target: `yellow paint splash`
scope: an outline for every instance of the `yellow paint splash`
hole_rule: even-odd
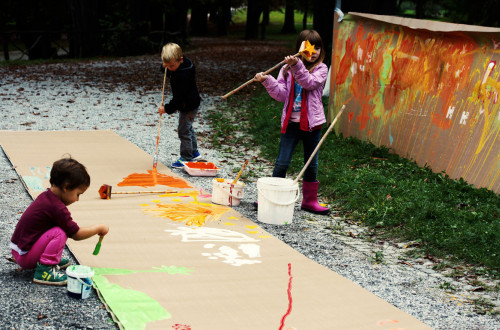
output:
[[[159,197],[192,197],[195,202],[197,202],[198,195],[201,194],[197,191],[186,191],[188,192],[172,193],[168,193],[159,195]],[[180,201],[180,199],[177,200]]]
[[[236,225],[234,223],[226,222],[225,225],[232,226]]]
[[[155,205],[158,207],[151,209],[143,209],[144,213],[159,217],[169,218],[173,221],[179,222],[183,222],[188,226],[196,226],[200,227],[209,222],[213,222],[219,220],[223,214],[232,209],[228,207],[205,203],[190,202],[188,203],[160,203]]]

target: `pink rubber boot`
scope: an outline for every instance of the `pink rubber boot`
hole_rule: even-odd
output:
[[[314,182],[308,182],[304,181],[302,189],[303,191],[303,198],[302,202],[301,209],[315,214],[326,215],[330,213],[330,209],[322,206],[318,204],[317,198],[317,194],[319,182],[318,181]]]

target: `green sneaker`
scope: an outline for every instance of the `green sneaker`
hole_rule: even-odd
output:
[[[59,269],[63,270],[67,268],[71,263],[69,259],[63,258],[61,258],[60,262],[58,264]]]
[[[66,285],[67,281],[67,276],[63,272],[59,271],[59,267],[56,265],[45,265],[37,263],[33,280],[35,283],[51,285],[57,285],[59,286]]]

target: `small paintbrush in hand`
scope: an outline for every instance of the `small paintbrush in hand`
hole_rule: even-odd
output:
[[[104,236],[100,236],[99,239],[98,243],[97,243],[93,252],[93,255],[98,255],[100,251],[101,246],[101,242],[102,242]]]

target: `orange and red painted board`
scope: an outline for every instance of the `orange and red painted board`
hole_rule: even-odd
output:
[[[341,108],[341,104],[347,104],[347,110],[339,122],[338,131],[345,136],[350,136],[369,141],[378,146],[386,146],[399,155],[414,160],[421,166],[428,165],[436,172],[444,171],[452,178],[461,178],[478,187],[485,187],[500,194],[500,29],[367,14],[349,13],[341,23],[335,22],[331,77],[329,113],[330,117]]]

